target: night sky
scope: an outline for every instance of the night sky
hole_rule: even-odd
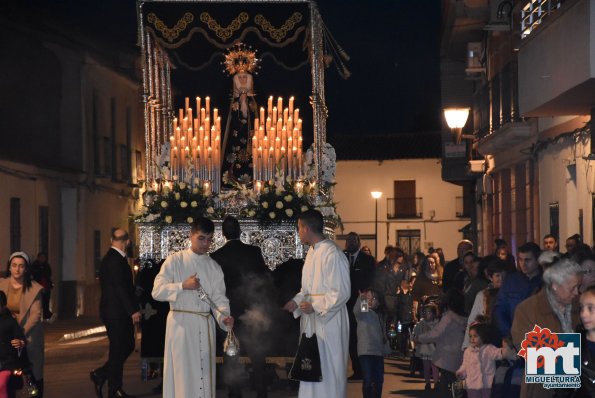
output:
[[[398,0],[323,0],[318,2],[323,19],[335,38],[352,59],[346,65],[352,75],[348,80],[341,79],[333,64],[326,71],[326,97],[329,110],[328,135],[333,136],[347,134],[389,134],[440,131],[439,35],[440,31],[440,0],[409,1]],[[134,48],[136,41],[136,2],[132,0],[29,0],[21,2],[35,14],[44,15],[66,22],[75,29],[107,42]],[[259,78],[267,75],[263,69]]]

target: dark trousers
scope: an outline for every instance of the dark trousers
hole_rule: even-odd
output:
[[[44,289],[41,294],[43,311],[43,319],[47,319],[51,318],[52,314],[50,310],[51,289]]]
[[[229,389],[229,398],[238,398],[242,396],[242,386],[244,370],[244,365],[239,362],[239,356],[231,357],[224,355],[223,375],[225,383]],[[265,365],[265,360],[264,356],[259,355],[255,356],[251,356],[250,358],[252,365],[252,383],[257,393],[257,397],[265,396],[267,392],[267,384],[264,379]]]
[[[438,387],[438,396],[441,398],[450,398],[451,394],[450,387],[451,383],[457,380],[455,373],[448,371],[444,369],[440,368],[440,377]]]
[[[265,379],[266,355],[267,351],[265,343],[257,343],[258,338],[268,339],[265,334],[261,334],[249,328],[244,324],[238,321],[234,327],[235,334],[240,343],[242,354],[248,356],[250,360],[252,369],[252,384],[257,393],[257,397],[262,397],[266,396],[268,383]],[[223,373],[223,378],[224,382],[229,388],[229,398],[241,397],[242,386],[244,371],[244,365],[239,362],[239,356],[231,357],[223,355],[224,360]],[[223,331],[220,336],[227,335]]]
[[[399,352],[403,355],[407,355],[409,351],[409,324],[401,324],[401,332],[397,334],[398,348]]]
[[[135,346],[134,332],[134,328],[131,317],[126,319],[121,319],[103,320],[106,327],[109,343],[109,350],[108,361],[101,367],[95,370],[97,374],[103,377],[107,377],[108,383],[108,397],[116,391],[122,388],[123,372],[124,363],[129,356],[133,351]]]
[[[360,377],[362,374],[361,366],[360,365],[357,350],[357,323],[354,316],[352,311],[349,311],[349,324],[350,328],[349,333],[349,350],[350,358],[352,363],[353,375]]]
[[[363,398],[381,398],[384,378],[384,359],[382,356],[370,355],[360,355],[359,359],[363,376],[363,384],[362,388],[363,394]]]

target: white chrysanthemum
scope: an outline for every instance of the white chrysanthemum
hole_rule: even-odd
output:
[[[292,217],[293,215],[293,210],[291,209],[287,209],[286,208],[285,213],[288,217]]]
[[[194,194],[198,194],[199,190],[197,187],[195,187],[192,189],[192,193]]]
[[[214,208],[210,206],[210,207],[207,208],[207,213],[212,214],[214,213]]]
[[[168,223],[172,223],[173,219],[172,220],[172,216],[169,216],[169,215],[165,217],[165,222]]]
[[[304,205],[302,206],[301,207],[301,211],[304,212],[308,210],[308,207]]]
[[[269,205],[268,202],[264,201],[262,204],[262,207],[266,209],[270,206]]]
[[[176,200],[180,200],[180,196],[181,197],[179,192],[176,192],[174,195],[174,196]]]
[[[275,208],[282,209],[284,207],[283,203],[281,201],[277,201],[275,205],[277,207]]]
[[[182,182],[179,183],[179,188],[183,190],[184,189],[186,188],[186,183]]]
[[[188,222],[186,223],[190,223],[189,224],[193,222],[194,221],[192,217],[188,217],[186,221]]]
[[[183,200],[180,204],[181,209],[182,208],[186,208],[188,205],[188,203],[184,201]]]
[[[293,199],[292,195],[286,195],[284,198],[286,202],[291,202]]]
[[[199,204],[195,201],[193,201],[190,203],[191,207],[196,208],[198,205]]]
[[[275,212],[271,212],[268,214],[271,219],[274,219],[276,216]]]
[[[161,207],[166,208],[168,207],[168,205],[167,201],[162,201],[161,203]]]
[[[255,212],[254,210],[249,210],[248,212],[248,216],[250,217],[254,217],[256,213]]]

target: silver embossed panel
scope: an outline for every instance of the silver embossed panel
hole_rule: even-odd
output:
[[[272,271],[280,264],[292,258],[297,259],[303,258],[308,248],[300,242],[295,223],[281,223],[264,226],[253,220],[238,219],[242,230],[241,239],[244,243],[255,245],[261,248],[266,264]],[[149,259],[162,260],[171,254],[190,247],[189,235],[191,227],[187,224],[171,225],[160,227],[152,224],[138,223],[140,258],[143,260]],[[225,242],[221,229],[222,220],[213,220],[215,224],[215,231],[210,253],[221,247]],[[329,233],[328,229],[324,232]]]

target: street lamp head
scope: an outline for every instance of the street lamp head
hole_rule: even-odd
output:
[[[454,129],[462,129],[465,125],[469,116],[470,108],[444,108],[444,115],[448,124],[449,128]]]
[[[378,199],[382,196],[382,192],[377,191],[373,191],[372,190],[371,195],[374,199]]]

